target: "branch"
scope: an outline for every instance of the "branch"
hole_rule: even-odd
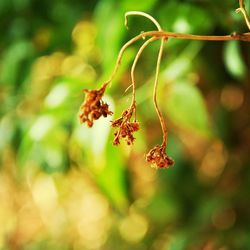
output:
[[[236,40],[241,41],[250,42],[250,32],[241,34],[235,33],[230,34],[232,35],[216,36],[198,35],[186,34],[170,32],[162,31],[147,31],[149,32],[144,32],[139,35],[142,36],[138,39],[143,38],[144,38],[148,36],[155,36],[159,38],[172,38],[179,39],[194,40],[213,41],[229,41]]]

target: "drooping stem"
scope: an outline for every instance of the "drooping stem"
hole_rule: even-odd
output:
[[[158,55],[156,69],[154,85],[153,96],[153,101],[157,114],[159,118],[163,134],[163,140],[162,145],[163,149],[165,149],[167,144],[167,133],[166,124],[162,114],[158,106],[157,97],[157,92],[158,82],[160,67],[163,51],[164,46],[165,38],[162,38],[161,41],[160,47]]]
[[[135,73],[135,69],[139,59],[143,51],[149,44],[157,39],[156,37],[152,37],[145,42],[143,44],[139,49],[133,62],[131,70],[131,79],[132,83],[133,91],[132,99],[130,108],[131,110],[135,107],[136,103],[135,95],[136,89]],[[135,121],[136,119],[136,113],[135,115]]]
[[[239,5],[241,6],[237,9],[236,10],[237,13],[241,12],[243,15],[247,26],[250,31],[250,20],[245,8],[244,3],[244,1],[243,0],[239,0]]]
[[[234,33],[230,35],[220,36],[206,36],[198,35],[184,34],[171,32],[159,31],[149,31],[147,32],[143,32],[133,38],[126,43],[121,49],[118,55],[114,69],[110,77],[105,83],[109,84],[112,81],[116,74],[121,62],[123,54],[128,47],[136,42],[141,39],[145,39],[147,37],[154,37],[157,39],[166,38],[164,39],[171,38],[179,39],[194,40],[217,41],[229,41],[236,40],[241,41],[250,42],[250,33],[236,34]]]
[[[114,78],[120,65],[123,55],[126,49],[131,45],[139,40],[143,38],[142,34],[140,34],[136,36],[129,40],[128,42],[123,45],[119,52],[115,65],[114,69],[110,77],[104,84],[109,84]]]
[[[165,150],[167,142],[167,133],[166,124],[162,114],[159,108],[157,100],[157,90],[158,82],[160,67],[161,60],[164,46],[164,43],[166,39],[165,37],[162,37],[159,51],[157,61],[155,79],[154,83],[153,100],[156,111],[159,118],[163,134],[163,138],[162,147]],[[162,32],[162,29],[159,23],[151,16],[143,12],[135,11],[130,11],[132,12],[127,12],[125,15],[125,26],[127,26],[127,16],[130,15],[144,16],[145,17],[153,22],[157,28],[159,32]],[[135,63],[132,68],[131,73],[133,88],[135,88],[134,75],[134,68],[137,62],[135,59]],[[141,49],[143,50],[145,46],[142,46],[137,55],[138,55]],[[133,99],[135,103],[135,95],[133,95]],[[152,41],[157,39],[154,36]],[[150,43],[152,38],[148,40]],[[135,93],[133,90],[133,94]],[[132,100],[132,104],[133,106],[133,102]],[[148,45],[145,43],[144,43],[144,44]]]
[[[157,39],[158,38],[152,37],[143,44],[139,50],[137,54],[133,63],[131,71],[131,75],[133,90],[133,96],[131,105],[131,109],[136,105],[135,96],[135,80],[134,73],[135,67],[140,56],[146,46],[153,41]],[[159,23],[151,16],[146,13],[139,11],[131,11],[125,13],[125,26],[128,27],[128,16],[132,15],[135,16],[141,16],[145,17],[149,20],[157,27],[158,31],[162,31],[162,29]],[[158,115],[160,119],[159,112],[160,112],[157,103],[155,99],[154,101],[156,110],[158,114]],[[162,49],[164,41],[164,38],[162,38],[161,45],[160,53],[162,53]],[[155,83],[155,87],[153,88],[156,88],[157,83]],[[135,121],[136,119],[136,113],[135,115]],[[158,78],[158,76],[155,77]]]

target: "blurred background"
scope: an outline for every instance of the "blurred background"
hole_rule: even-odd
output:
[[[192,34],[221,35],[248,31],[242,16],[234,11],[238,6],[238,0],[146,0],[142,1],[124,0],[119,1],[111,0],[53,0],[0,0],[0,151],[0,250],[14,249],[35,250],[39,249],[68,250],[99,250],[127,249],[174,250],[197,249],[210,250],[249,249],[250,243],[250,112],[250,44],[245,42],[210,42],[171,40],[166,44],[161,67],[159,90],[159,103],[168,125],[169,138],[167,152],[176,162],[174,167],[156,171],[145,162],[145,154],[162,140],[161,130],[152,102],[152,91],[159,41],[154,42],[144,52],[136,69],[138,116],[141,130],[135,134],[136,140],[131,148],[122,143],[118,148],[112,145],[114,131],[110,127],[110,120],[119,117],[124,109],[130,105],[131,89],[125,92],[126,88],[131,84],[130,73],[131,64],[142,41],[135,44],[126,51],[119,71],[105,97],[115,114],[113,118],[99,119],[91,130],[78,122],[78,111],[84,97],[82,88],[98,89],[111,73],[119,50],[124,43],[142,31],[156,29],[151,23],[142,17],[129,17],[129,31],[124,26],[124,12],[134,10],[145,11],[156,18],[164,30]],[[250,1],[246,1],[246,9],[250,12]]]

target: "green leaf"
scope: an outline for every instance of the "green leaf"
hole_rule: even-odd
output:
[[[224,59],[226,67],[230,74],[238,79],[241,79],[245,77],[247,72],[247,70],[246,66],[243,61],[242,55],[240,50],[239,41],[230,41],[225,44],[224,55]]]
[[[166,101],[166,108],[168,117],[172,120],[173,123],[179,127],[191,130],[198,133],[202,135],[209,135],[209,123],[208,114],[201,94],[198,89],[194,86],[186,82],[181,82],[172,85],[169,90],[167,94]]]

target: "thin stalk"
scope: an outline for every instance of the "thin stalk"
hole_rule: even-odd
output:
[[[104,84],[109,84],[114,78],[120,65],[123,55],[126,49],[131,45],[139,40],[143,38],[144,37],[140,34],[136,36],[131,39],[126,43],[123,45],[119,52],[115,65],[114,69],[110,77]]]
[[[141,55],[144,50],[149,44],[157,39],[156,37],[152,37],[145,42],[143,44],[139,49],[133,62],[131,70],[131,78],[133,90],[132,99],[130,109],[132,110],[136,105],[136,97],[135,99],[136,89],[135,73],[135,69],[139,59]],[[135,121],[136,119],[136,112],[135,114]]]
[[[164,150],[165,150],[167,143],[167,133],[166,124],[162,114],[158,106],[157,97],[157,92],[158,82],[160,67],[163,51],[164,46],[165,38],[162,38],[157,60],[156,70],[155,77],[153,95],[153,101],[157,114],[159,118],[163,134],[163,139],[162,146]]]

